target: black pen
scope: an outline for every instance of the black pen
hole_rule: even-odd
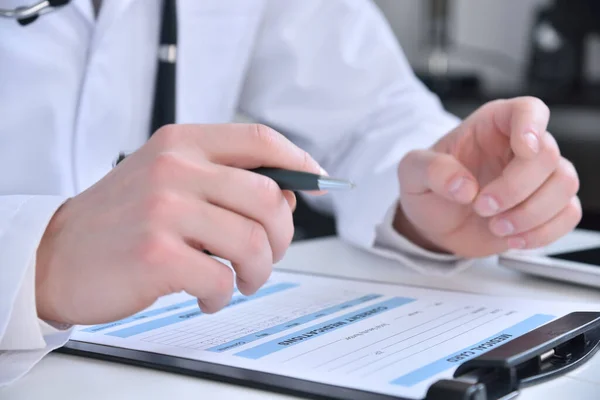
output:
[[[282,190],[299,191],[336,191],[353,189],[355,186],[351,181],[305,172],[288,170],[276,168],[271,168],[261,167],[250,171],[270,178],[275,181]],[[115,162],[115,166],[127,156],[122,152]]]
[[[348,190],[354,188],[355,185],[349,181],[322,175],[299,171],[295,171],[275,168],[266,168],[264,167],[251,170],[250,171],[270,178],[276,182],[282,190],[301,191],[329,191]]]

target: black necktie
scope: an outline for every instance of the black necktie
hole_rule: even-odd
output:
[[[176,70],[177,48],[177,23],[176,0],[163,0],[163,7],[161,27],[158,55],[158,65],[156,77],[152,119],[150,135],[151,135],[162,126],[176,122]]]
[[[102,0],[92,0],[92,3],[94,11],[96,17],[96,19],[99,13],[100,8],[102,4]]]

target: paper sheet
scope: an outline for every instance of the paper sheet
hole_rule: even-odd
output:
[[[194,298],[182,293],[162,298],[151,307],[129,318],[112,323],[78,328],[73,336],[74,340],[142,350],[262,371],[345,387],[410,398],[423,398],[430,384],[442,378],[450,378],[459,364],[569,312],[583,309],[572,305],[490,297],[394,285],[276,272],[268,283],[254,295],[246,297],[236,291],[229,306],[217,314],[207,315],[200,311]]]

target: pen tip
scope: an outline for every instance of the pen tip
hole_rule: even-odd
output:
[[[327,191],[332,190],[350,190],[355,188],[357,186],[352,182],[350,181],[326,177],[328,178],[323,178],[319,179],[318,183],[319,189]]]

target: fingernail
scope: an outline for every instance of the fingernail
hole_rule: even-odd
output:
[[[523,249],[526,247],[526,243],[524,239],[520,238],[512,238],[508,240],[508,246],[512,249],[516,249],[518,250]]]
[[[500,209],[499,203],[490,195],[483,195],[477,202],[475,206],[476,211],[482,216],[490,216],[496,214]]]
[[[456,194],[457,194],[464,185],[465,180],[463,177],[459,177],[452,181],[449,188],[450,193],[455,195]]]
[[[449,191],[452,196],[458,201],[462,203],[467,203],[472,201],[476,194],[476,190],[473,184],[467,178],[463,177],[459,177],[450,182]]]
[[[321,166],[320,171],[320,175],[323,176],[329,176],[329,175]]]
[[[502,237],[507,236],[513,233],[515,229],[513,224],[509,221],[505,219],[501,219],[493,223],[491,227],[493,233],[498,236]]]
[[[524,138],[526,143],[531,150],[535,153],[539,153],[539,141],[537,135],[531,132],[528,132],[524,134]]]

